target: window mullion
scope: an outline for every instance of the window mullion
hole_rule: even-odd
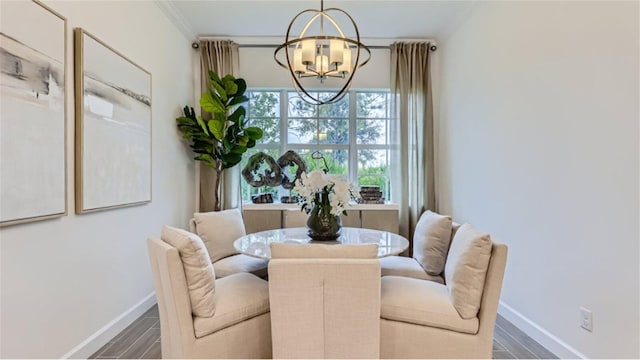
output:
[[[348,176],[351,182],[357,185],[358,183],[357,172],[358,174],[357,149],[357,125],[356,121],[357,109],[357,101],[356,94],[354,90],[350,90],[349,93],[349,162],[349,172]]]
[[[284,154],[287,150],[288,138],[288,94],[287,90],[280,90],[280,154]]]

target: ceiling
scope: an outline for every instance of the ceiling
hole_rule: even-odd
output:
[[[320,9],[320,0],[282,0],[278,1],[266,0],[211,0],[207,1],[169,0],[168,5],[172,7],[178,17],[198,36],[259,37],[284,37],[289,23],[298,12],[307,9]],[[386,1],[376,0],[372,1],[356,0],[326,0],[324,8],[335,7],[344,10],[352,16],[357,24],[362,38],[419,39],[438,39],[459,23],[473,5],[475,1],[441,1],[405,0]]]

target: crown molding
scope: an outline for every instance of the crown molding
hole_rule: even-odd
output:
[[[190,42],[193,42],[198,36],[195,30],[192,26],[183,15],[173,4],[173,3],[167,0],[155,0],[154,2],[165,14],[168,18],[181,32]]]

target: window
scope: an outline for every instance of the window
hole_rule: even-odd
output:
[[[389,199],[390,128],[393,124],[390,109],[390,93],[386,91],[359,91],[351,90],[345,98],[334,104],[316,106],[306,103],[294,91],[250,90],[247,115],[249,124],[262,128],[264,132],[263,138],[243,158],[240,167],[244,168],[250,156],[261,151],[270,155],[275,159],[288,150],[296,151],[306,162],[308,171],[323,167],[322,161],[311,158],[314,151],[320,151],[324,157],[331,173],[341,174],[359,186],[368,185],[380,185],[384,199]],[[267,187],[255,188],[249,185],[242,179],[242,198],[248,202],[253,194],[268,192],[274,193],[276,199],[290,193],[281,187]],[[295,177],[294,169],[286,168],[285,172],[291,178]],[[331,94],[320,92],[312,95],[323,97]]]

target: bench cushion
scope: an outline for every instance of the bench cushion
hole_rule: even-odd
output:
[[[431,281],[395,276],[383,276],[381,282],[381,318],[397,321],[445,329],[472,334],[477,334],[479,327],[478,318],[464,319],[458,314],[451,300],[448,288],[444,285]]]
[[[252,274],[244,273],[238,273],[216,280],[216,289],[215,296],[216,310],[214,316],[210,317],[194,317],[194,325],[195,335],[199,338],[233,325],[260,315],[269,312],[269,294],[268,283]]]
[[[416,259],[402,256],[387,256],[389,257],[380,258],[381,270],[381,276],[401,276],[414,278],[418,279],[434,281],[443,285],[444,281],[442,276],[436,276],[428,274],[421,266]]]
[[[242,272],[251,273],[259,277],[265,277],[267,273],[268,260],[253,257],[242,254],[235,254],[216,261],[213,265],[215,272],[217,278],[222,278],[233,274]]]

